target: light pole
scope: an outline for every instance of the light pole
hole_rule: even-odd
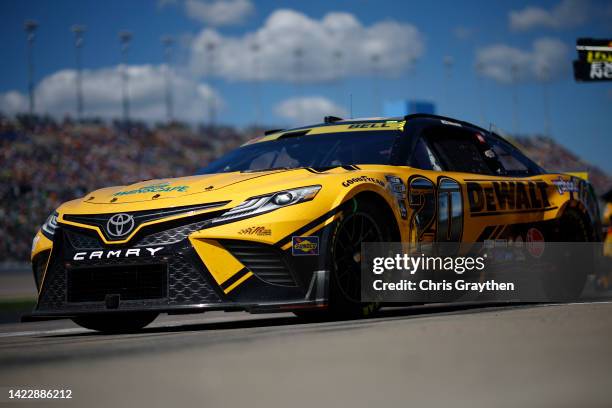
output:
[[[380,92],[379,87],[379,63],[381,58],[379,54],[373,54],[371,57],[373,78],[372,83],[372,96],[374,107],[372,114],[374,116],[380,116],[381,114],[380,110],[381,110]]]
[[[120,31],[118,36],[120,41],[121,47],[121,61],[122,93],[122,97],[123,119],[125,123],[128,123],[130,119],[130,114],[128,82],[129,78],[128,78],[127,55],[129,49],[129,45],[132,38],[132,34],[127,31]]]
[[[543,68],[541,81],[542,80],[543,101],[544,121],[544,130],[545,136],[550,136],[551,132],[550,106],[549,91],[549,85],[550,71],[548,66],[544,66]]]
[[[451,111],[450,106],[450,84],[452,77],[452,69],[454,64],[454,60],[452,56],[445,56],[443,59],[443,63],[445,70],[444,96],[447,112],[450,116]]]
[[[344,70],[343,63],[342,58],[343,60],[343,53],[341,49],[337,49],[333,51],[334,60],[336,71],[335,77],[338,95],[338,102],[342,105],[344,91],[343,80]]]
[[[485,108],[484,110],[485,102],[483,80],[484,69],[484,65],[481,61],[476,64],[476,69],[477,79],[476,77],[477,85],[477,94],[479,110],[481,126],[485,127],[486,123]]]
[[[513,124],[515,136],[517,136],[519,132],[519,116],[518,111],[519,107],[518,94],[518,89],[519,68],[517,64],[512,64],[511,69],[512,90],[513,108]]]
[[[76,73],[76,99],[77,119],[81,122],[84,108],[82,88],[82,64],[81,51],[83,44],[83,37],[86,27],[82,25],[72,25],[71,30],[75,36],[75,51]]]
[[[167,121],[172,123],[173,117],[173,103],[172,80],[172,72],[171,68],[172,60],[172,48],[175,42],[173,37],[167,35],[160,38],[164,49],[164,57],[166,65],[165,74],[165,101]]]
[[[252,54],[252,66],[253,70],[252,74],[253,84],[253,91],[254,107],[255,117],[254,126],[256,127],[261,124],[261,118],[262,104],[259,83],[259,52],[261,48],[258,42],[253,42],[250,47]]]
[[[206,48],[208,56],[208,67],[207,72],[210,84],[212,84],[212,77],[213,79],[215,65],[214,64],[214,57],[216,46],[214,42],[211,41],[206,44]],[[211,91],[208,100],[209,120],[210,126],[214,126],[216,119],[216,110],[214,97]]]
[[[27,53],[28,77],[29,108],[29,114],[33,116],[35,109],[34,81],[33,78],[34,74],[33,55],[33,46],[35,38],[35,32],[38,27],[38,23],[33,20],[26,20],[24,24],[24,30],[26,31],[27,35],[28,48]]]
[[[304,54],[304,50],[300,47],[299,47],[294,50],[295,64],[295,70],[296,92],[297,98],[298,118],[299,124],[303,125],[303,111],[302,88],[302,59]]]

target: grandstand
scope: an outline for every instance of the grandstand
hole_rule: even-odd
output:
[[[31,241],[37,228],[61,202],[82,196],[89,191],[106,186],[126,184],[142,180],[190,175],[219,155],[262,133],[261,129],[239,129],[221,126],[192,128],[179,123],[151,126],[135,122],[127,124],[120,122],[106,123],[100,120],[87,120],[76,123],[68,119],[59,122],[49,117],[22,115],[15,118],[0,117],[0,220],[0,236],[12,238],[0,241],[0,258],[4,261],[28,261]],[[600,170],[581,160],[551,139],[542,137],[521,137],[515,139],[527,153],[547,169],[554,171],[589,171],[589,177],[599,192],[605,192],[612,184],[612,179]]]

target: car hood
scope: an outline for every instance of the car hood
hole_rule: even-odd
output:
[[[59,214],[94,214],[113,213],[123,211],[136,211],[187,206],[209,203],[224,203],[222,207],[235,206],[248,198],[294,188],[315,185],[330,186],[342,186],[348,177],[372,176],[380,178],[379,184],[384,184],[382,172],[390,171],[378,165],[362,165],[360,170],[338,167],[323,171],[303,168],[254,172],[240,172],[209,174],[185,177],[150,180],[127,185],[100,189],[87,194],[81,198],[64,203],[58,209]],[[330,199],[335,199],[337,194],[330,194]]]
[[[94,204],[115,204],[154,201],[172,198],[174,199],[203,194],[211,196],[218,196],[214,192],[241,184],[240,188],[241,192],[247,187],[245,182],[256,179],[268,178],[274,175],[288,171],[270,171],[268,172],[244,173],[239,172],[199,175],[186,177],[149,180],[127,185],[100,189],[92,192],[83,197],[83,201]]]

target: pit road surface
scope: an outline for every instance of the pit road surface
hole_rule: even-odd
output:
[[[251,315],[240,313],[214,313],[184,316],[163,316],[141,333],[122,335],[102,335],[79,328],[68,321],[56,321],[0,325],[0,388],[6,393],[7,388],[70,388],[73,393],[72,401],[6,402],[0,406],[163,407],[403,407],[612,407],[612,303],[605,302],[560,305],[488,307],[430,306],[383,310],[380,317],[363,320],[308,323],[289,315]]]

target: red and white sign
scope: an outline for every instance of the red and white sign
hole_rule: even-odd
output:
[[[545,246],[545,242],[543,233],[539,230],[535,228],[531,228],[527,231],[526,242],[526,246],[527,250],[532,256],[536,258],[540,258],[544,252]]]

